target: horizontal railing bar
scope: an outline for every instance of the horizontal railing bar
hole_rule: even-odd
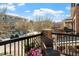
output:
[[[59,42],[61,45],[61,43],[64,44],[71,44],[73,43],[71,42],[67,41],[69,42]],[[74,43],[79,43],[79,42],[73,42]]]
[[[57,51],[58,50],[63,54],[68,55],[75,56],[79,55],[79,48],[76,47],[79,47],[79,34],[74,34],[62,33],[52,33],[52,35],[56,35],[57,36],[56,40],[57,38],[57,42],[55,42],[57,45],[57,49],[58,47]],[[58,36],[59,36],[59,37],[58,38]],[[64,40],[61,40],[62,39]],[[74,49],[75,49],[75,50],[74,51]]]
[[[17,38],[11,39],[12,40],[2,41],[0,42],[0,46],[11,43],[24,40],[27,39],[38,36],[39,36],[43,35],[40,33],[40,34],[29,36]]]
[[[62,35],[73,36],[78,36],[79,38],[79,34],[74,34],[62,33],[51,33],[57,35]]]

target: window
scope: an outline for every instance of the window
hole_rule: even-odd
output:
[[[79,4],[76,5],[79,6]]]
[[[75,7],[75,3],[71,3],[71,7]]]
[[[3,17],[3,21],[5,18],[6,17]]]

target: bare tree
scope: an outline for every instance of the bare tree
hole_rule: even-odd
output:
[[[17,21],[15,24],[15,29],[19,31],[26,32],[27,32],[28,25],[27,21],[19,20],[21,21]]]
[[[6,18],[7,7],[7,3],[2,3],[1,5],[0,3],[1,7],[0,10],[0,14],[3,14],[4,16],[3,21],[6,22],[7,21]]]
[[[43,29],[52,29],[53,24],[51,19],[48,17],[40,17],[36,18],[36,21],[34,25],[34,29],[38,31],[41,31]]]

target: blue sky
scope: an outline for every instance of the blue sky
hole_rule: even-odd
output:
[[[6,14],[14,15],[19,16],[21,16],[29,19],[33,19],[38,16],[43,17],[49,17],[54,21],[58,22],[63,20],[64,19],[69,17],[70,15],[70,3],[8,3],[7,6],[7,10]],[[2,7],[2,4],[0,4],[0,7]]]

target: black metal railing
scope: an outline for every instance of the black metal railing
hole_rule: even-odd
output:
[[[58,50],[58,52],[59,50],[61,54],[63,54],[71,56],[79,56],[79,35],[71,34],[65,34],[57,33],[53,33],[51,34],[55,35],[54,43],[55,42],[54,44],[53,42],[54,49]]]
[[[34,46],[40,45],[41,34],[36,34],[38,35],[34,35],[25,37],[16,38],[5,41],[1,41],[0,44],[0,55],[8,55],[12,56],[10,55],[15,56],[22,56],[26,54],[27,52],[27,50],[28,52],[30,48],[33,48],[29,46],[32,46],[34,44],[36,45]],[[30,45],[30,44],[31,44],[32,45]]]
[[[29,50],[34,47],[39,47],[41,44],[42,34],[36,34],[38,35],[34,35],[25,37],[16,38],[5,41],[1,41],[0,44],[0,55],[7,55],[18,56],[22,56],[26,55]],[[63,54],[71,56],[79,56],[79,35],[71,34],[66,34],[56,33],[52,33],[53,43],[53,48],[54,50],[58,50],[61,54]]]

